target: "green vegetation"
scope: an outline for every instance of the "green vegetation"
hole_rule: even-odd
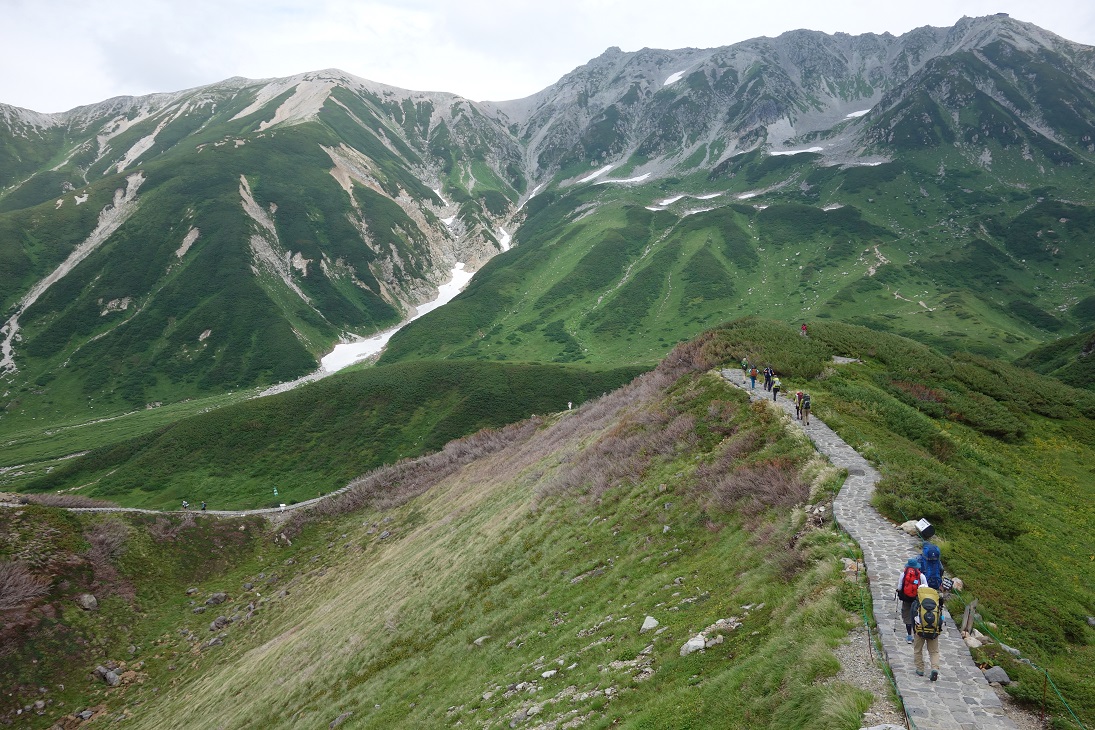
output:
[[[883,476],[875,496],[878,509],[897,522],[925,517],[936,526],[948,571],[964,579],[967,590],[951,609],[957,615],[968,598],[979,598],[978,612],[999,625],[1000,638],[1049,671],[1074,709],[1089,722],[1095,715],[1095,685],[1085,668],[1095,661],[1095,632],[1085,621],[1095,600],[1095,558],[1089,538],[1095,502],[1090,469],[1095,460],[1095,395],[998,361],[961,353],[949,357],[911,340],[829,321],[810,322],[809,338],[800,338],[790,326],[748,318],[731,324],[717,334],[729,363],[746,356],[752,361],[773,364],[788,391],[805,389],[811,392],[815,413],[876,465]],[[860,364],[832,366],[833,355],[860,358]],[[1032,701],[1031,687],[1014,687],[1016,695]]]
[[[604,371],[545,365],[448,363],[414,363],[339,374],[279,395],[251,400],[172,422],[136,438],[114,442],[63,463],[24,487],[29,492],[51,492],[78,489],[81,496],[106,499],[128,506],[174,510],[184,498],[195,504],[204,499],[214,509],[250,508],[302,501],[341,488],[352,478],[372,468],[440,449],[446,442],[486,427],[497,427],[540,413],[559,411],[616,388],[640,372],[636,367]]]
[[[346,714],[353,727],[440,726],[497,718],[504,723],[537,704],[540,721],[584,717],[586,727],[809,727],[855,730],[872,696],[833,678],[840,666],[831,651],[854,623],[859,588],[841,578],[839,560],[849,547],[831,526],[805,527],[802,501],[828,501],[841,478],[781,421],[709,372],[704,348],[688,346],[657,372],[580,409],[460,440],[415,468],[387,470],[321,512],[266,530],[251,521],[184,517],[66,515],[43,508],[4,511],[2,560],[35,550],[47,533],[55,536],[54,559],[71,565],[67,583],[54,585],[45,600],[59,609],[55,621],[27,628],[19,657],[56,656],[53,637],[64,635],[70,648],[61,662],[4,662],[4,686],[66,686],[46,696],[66,706],[22,721],[29,727],[46,727],[62,713],[90,705],[126,715],[133,727],[318,727]],[[701,628],[732,616],[743,625],[708,632],[725,640],[705,651],[681,658],[679,647]],[[122,662],[123,685],[112,690],[87,675],[95,663]],[[99,610],[84,614],[71,598],[98,578]],[[227,600],[198,614],[192,609],[220,590]],[[657,616],[661,631],[639,635],[645,615]],[[208,627],[218,614],[235,620],[211,632]],[[412,477],[427,488],[410,492]]]

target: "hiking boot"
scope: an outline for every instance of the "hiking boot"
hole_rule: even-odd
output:
[[[917,669],[916,671],[916,675],[921,677],[925,675],[925,671],[921,669]]]
[[[937,681],[938,677],[938,671],[934,669],[931,672],[930,677],[930,681]]]

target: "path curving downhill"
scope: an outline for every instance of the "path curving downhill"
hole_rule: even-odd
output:
[[[802,429],[820,451],[836,466],[847,470],[848,476],[833,504],[834,517],[859,545],[863,554],[872,594],[874,615],[886,660],[890,666],[911,727],[917,730],[1017,730],[1017,726],[1006,716],[1002,703],[975,664],[952,618],[948,617],[946,629],[939,641],[940,675],[936,683],[916,675],[911,646],[906,643],[904,628],[895,612],[897,606],[894,591],[899,576],[908,558],[920,554],[920,540],[905,533],[878,513],[871,503],[871,496],[880,475],[869,463],[820,420],[813,415],[809,426]],[[760,388],[751,389],[739,370],[723,369],[720,374],[730,383],[745,390],[753,400],[766,400],[772,404],[772,394]],[[796,425],[793,402],[790,397],[782,397],[773,404],[789,414]]]

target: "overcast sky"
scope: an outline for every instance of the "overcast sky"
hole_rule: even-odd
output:
[[[408,89],[450,91],[474,100],[507,100],[531,95],[614,45],[631,52],[643,48],[719,47],[754,37],[803,28],[830,32],[900,34],[922,25],[951,26],[963,15],[985,15],[1002,11],[1084,44],[1095,45],[1095,2],[1085,0],[921,0],[916,2],[787,0],[661,0],[263,0],[0,0],[0,102],[44,112],[56,112],[118,96],[182,90],[235,76],[269,78],[334,67],[368,79]]]

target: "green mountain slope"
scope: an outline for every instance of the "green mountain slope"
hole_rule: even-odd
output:
[[[487,427],[500,427],[538,413],[556,412],[616,388],[641,371],[635,368],[595,371],[583,368],[546,365],[443,363],[417,363],[340,374],[280,395],[255,399],[176,422],[142,436],[97,449],[55,467],[47,475],[25,485],[26,492],[77,491],[82,496],[109,500],[128,506],[174,510],[184,499],[196,504],[204,499],[212,509],[252,508],[301,501],[341,488],[362,472],[439,449],[449,441]]]
[[[1051,376],[1073,387],[1095,389],[1095,362],[1092,358],[1092,352],[1095,347],[1095,332],[1088,332],[1061,339],[1033,350],[1017,360],[1015,364]]]

